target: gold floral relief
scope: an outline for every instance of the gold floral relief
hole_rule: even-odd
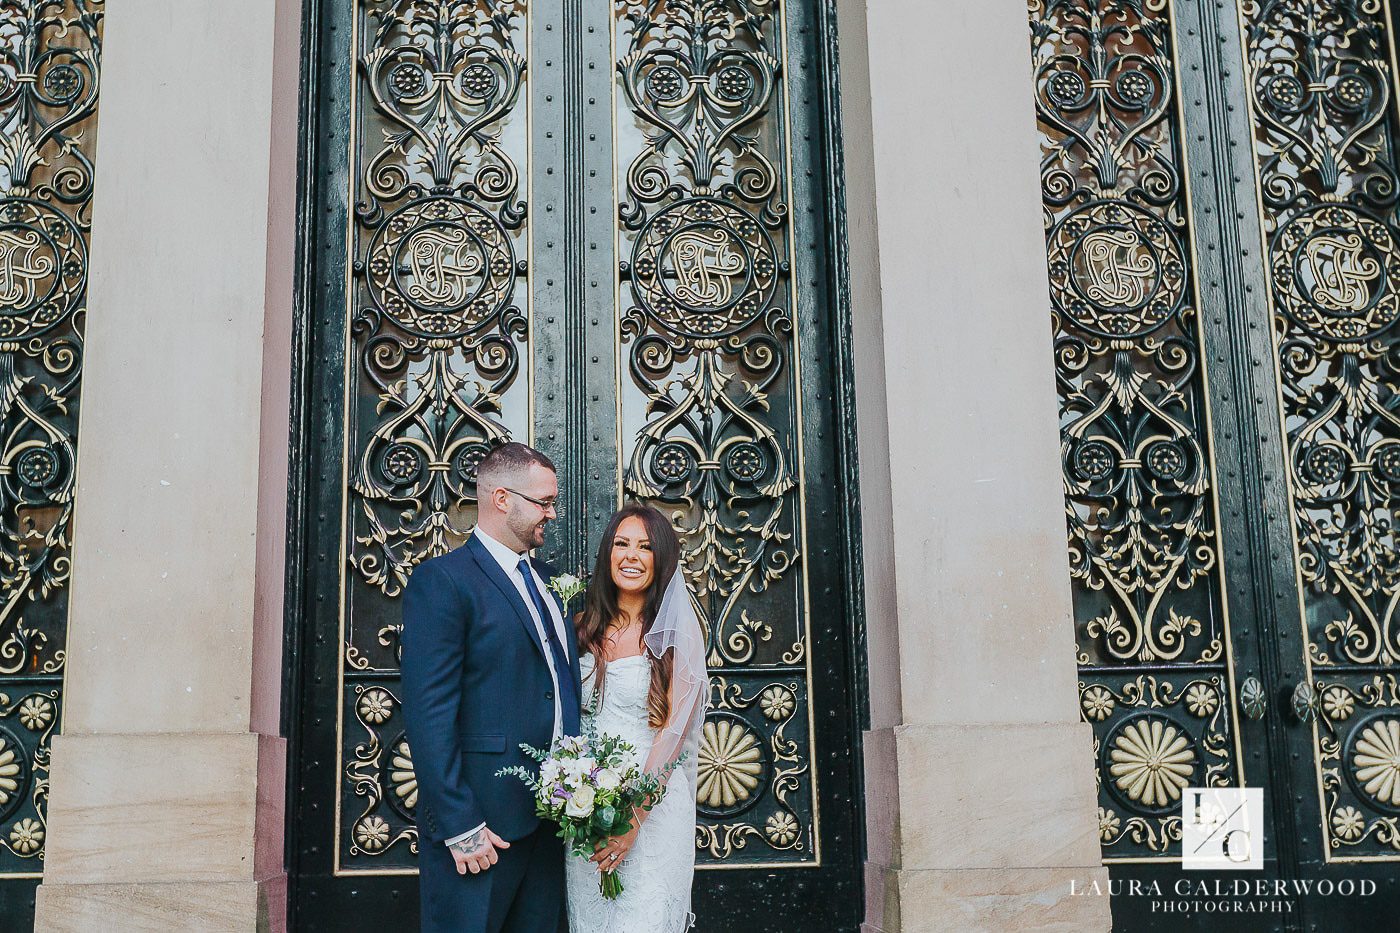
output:
[[[1028,5],[1042,159],[1041,173],[1060,423],[1067,537],[1074,602],[1082,718],[1094,727],[1101,810],[1101,840],[1105,860],[1173,857],[1180,837],[1180,795],[1191,782],[1237,783],[1232,674],[1217,527],[1215,488],[1177,91],[1170,3],[1135,0],[1036,0]]]
[[[1341,859],[1390,853],[1400,855],[1400,686],[1394,673],[1360,675],[1325,672],[1315,684],[1320,703],[1316,744],[1324,803],[1325,836],[1329,856]]]
[[[1288,486],[1306,640],[1307,683],[1317,701],[1309,720],[1324,813],[1322,830],[1327,858],[1376,858],[1399,852],[1395,819],[1400,812],[1392,778],[1394,677],[1400,666],[1400,541],[1395,537],[1400,505],[1400,244],[1397,232],[1396,114],[1392,12],[1386,0],[1248,0],[1241,5],[1257,171],[1270,279],[1279,392],[1288,467]]]

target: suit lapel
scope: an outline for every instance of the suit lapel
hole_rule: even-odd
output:
[[[546,581],[546,590],[560,614],[565,634],[564,645],[570,664],[575,681],[581,683],[579,666],[580,660],[576,638],[573,635],[573,624],[567,613],[566,608],[556,592],[548,586],[550,575],[550,568],[541,561],[532,559],[532,565],[540,577]]]
[[[540,653],[545,658],[545,647],[541,642],[533,621],[517,589],[501,567],[486,549],[484,545],[473,535],[468,539],[467,549],[484,575],[496,586],[502,597],[514,610],[517,618],[530,641]]]

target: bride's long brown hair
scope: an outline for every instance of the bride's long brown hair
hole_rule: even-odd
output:
[[[654,508],[639,504],[629,504],[613,515],[600,542],[583,609],[574,620],[579,648],[592,654],[595,664],[593,676],[600,698],[604,687],[606,665],[602,656],[608,625],[619,618],[618,591],[612,576],[611,552],[618,529],[625,519],[636,517],[644,524],[653,558],[653,573],[641,613],[642,639],[649,633],[656,619],[664,593],[678,565],[680,553],[679,539],[667,519]],[[648,657],[651,674],[647,700],[648,722],[652,728],[662,728],[671,713],[669,691],[674,665],[674,650],[667,650],[661,658],[651,657],[643,640],[643,654]]]

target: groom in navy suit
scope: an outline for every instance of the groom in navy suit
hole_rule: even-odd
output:
[[[518,747],[547,748],[556,736],[579,734],[580,688],[577,647],[572,626],[547,584],[555,573],[527,552],[542,545],[545,525],[556,517],[557,477],[550,459],[522,443],[510,443],[494,448],[477,467],[478,526],[464,546],[424,563],[414,571],[403,598],[402,699],[420,793],[417,805],[422,930],[458,933],[555,933],[564,919],[564,849],[552,826],[536,819],[531,792],[519,779],[496,777],[498,769],[518,765],[537,767]]]

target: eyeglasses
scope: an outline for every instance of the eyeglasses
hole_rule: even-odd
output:
[[[500,487],[508,492],[518,496],[534,504],[546,512],[553,511],[558,515],[559,509],[556,499],[552,499],[542,500],[528,495],[508,487]]]

